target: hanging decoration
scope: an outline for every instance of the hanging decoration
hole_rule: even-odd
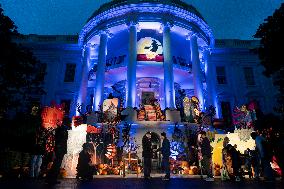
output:
[[[109,144],[107,147],[107,151],[105,155],[108,159],[112,159],[116,156],[116,152],[117,153],[115,144]]]

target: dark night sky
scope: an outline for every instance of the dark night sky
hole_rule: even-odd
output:
[[[15,23],[18,27],[20,32],[24,34],[74,34],[79,33],[86,21],[99,6],[110,0],[0,0],[0,3],[5,12]],[[273,13],[275,9],[280,7],[280,4],[284,2],[284,0],[183,0],[186,2],[196,7],[197,9],[203,16],[213,31],[215,38],[222,39],[228,38],[241,39],[252,39],[252,37],[259,25],[265,18]]]

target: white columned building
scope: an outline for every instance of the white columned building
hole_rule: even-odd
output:
[[[127,67],[127,94],[126,98],[127,100],[126,107],[129,107],[134,108],[136,104],[136,75],[137,55],[137,23],[133,22],[130,22],[129,25],[129,47],[128,45],[129,51],[129,57]]]
[[[105,74],[106,60],[107,46],[108,36],[106,32],[107,31],[101,31],[100,38],[99,50],[98,59],[98,64],[96,78],[96,82],[94,92],[94,110],[97,111],[99,110],[99,105],[103,105],[102,104],[104,93]]]
[[[191,34],[190,40],[191,54],[192,67],[193,79],[194,91],[194,95],[198,98],[200,102],[200,107],[202,111],[204,108],[203,103],[204,105],[203,88],[203,79],[200,65],[199,52],[197,40],[197,35],[195,34]]]
[[[215,107],[217,107],[217,99],[215,81],[214,74],[214,68],[215,68],[213,64],[209,61],[210,55],[210,50],[207,48],[205,48],[203,52],[203,54],[205,62],[205,73],[207,89],[207,101],[206,105],[210,106],[211,105]],[[219,117],[219,112],[216,108],[216,116]]]
[[[90,59],[90,44],[86,44],[83,48],[81,68],[81,81],[78,95],[77,104],[82,105],[86,105],[87,88],[88,86],[88,77],[89,67],[88,67]],[[79,112],[76,111],[78,115]]]
[[[174,83],[173,66],[171,48],[171,29],[172,25],[168,22],[163,25],[163,46],[164,64],[163,62],[164,70],[164,90],[165,108],[175,109],[175,96]]]

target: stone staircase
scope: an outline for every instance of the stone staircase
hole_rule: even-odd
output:
[[[156,121],[157,120],[155,107],[151,105],[144,105],[146,113],[146,117],[148,118],[148,121]]]

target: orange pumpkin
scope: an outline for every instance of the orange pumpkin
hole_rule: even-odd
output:
[[[102,170],[102,175],[107,175],[108,173],[106,169]]]
[[[189,165],[187,161],[182,161],[181,163],[181,167],[186,168],[184,167],[189,167]]]
[[[59,177],[62,178],[66,178],[67,176],[67,171],[63,168],[61,168],[60,171]]]
[[[191,169],[193,173],[193,175],[197,175],[198,173],[198,168],[195,166],[191,166]]]
[[[104,164],[99,164],[98,168],[101,169],[105,168],[104,167]]]
[[[183,174],[184,174],[188,175],[190,171],[190,169],[188,168],[186,170],[185,168]]]

